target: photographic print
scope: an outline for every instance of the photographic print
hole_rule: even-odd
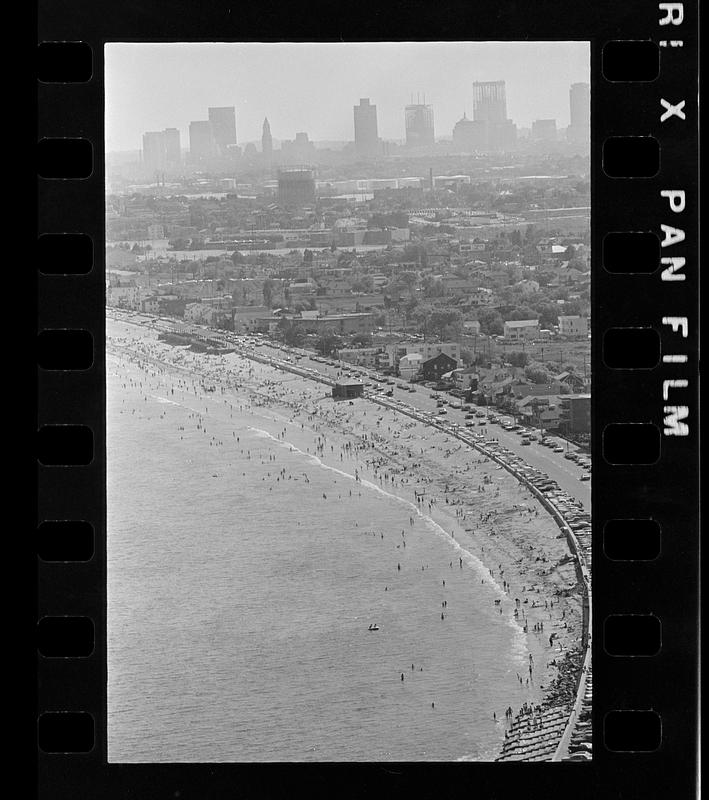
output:
[[[590,47],[583,41],[506,42],[112,43],[105,45],[108,760],[112,763],[199,762],[587,761],[591,759],[591,590]]]

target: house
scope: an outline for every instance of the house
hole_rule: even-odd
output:
[[[536,318],[529,320],[513,320],[504,322],[504,338],[510,341],[528,341],[538,338],[539,322]]]
[[[402,379],[410,381],[417,377],[419,374],[424,360],[422,354],[414,352],[401,357],[398,364],[399,374]]]
[[[460,346],[458,342],[434,342],[412,341],[403,341],[385,345],[385,350],[389,360],[389,366],[393,368],[397,367],[400,359],[405,355],[413,353],[418,353],[422,356],[424,361],[429,359],[441,353],[445,353],[456,362],[460,360]]]
[[[565,387],[573,392],[581,390],[585,387],[586,383],[585,379],[571,372],[564,371],[554,377],[554,380],[561,386]]]
[[[517,403],[517,411],[525,420],[527,424],[546,430],[558,428],[560,419],[560,410],[559,397],[555,395],[549,396],[528,395]]]
[[[375,368],[378,364],[378,356],[382,351],[382,347],[365,347],[361,348],[348,348],[339,350],[337,355],[340,360],[353,364],[369,368]]]
[[[450,374],[450,378],[456,388],[466,391],[469,389],[476,391],[478,387],[478,371],[477,367],[467,367],[465,368],[455,368]]]
[[[570,338],[586,338],[589,333],[589,321],[587,317],[578,315],[559,315],[559,335]]]
[[[251,306],[236,306],[231,309],[232,314],[233,328],[235,332],[245,332],[255,330],[258,324],[258,320],[268,315],[269,309],[265,306],[253,305]]]
[[[439,381],[442,375],[457,368],[457,361],[444,353],[442,352],[437,355],[423,362],[421,366],[421,373],[424,380],[433,381]]]
[[[464,320],[463,323],[463,329],[466,335],[480,335],[480,322],[477,320]]]

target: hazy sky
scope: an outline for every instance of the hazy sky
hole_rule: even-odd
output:
[[[529,127],[534,119],[556,118],[558,127],[569,123],[569,85],[575,82],[590,82],[590,54],[588,42],[510,42],[462,43],[411,42],[407,43],[186,43],[151,44],[117,43],[106,45],[106,147],[109,152],[140,149],[143,132],[172,127],[180,129],[183,147],[188,147],[188,122],[207,119],[208,106],[236,106],[238,142],[260,140],[263,118],[268,117],[274,139],[293,139],[296,132],[306,131],[312,140],[353,140],[353,106],[364,96],[377,106],[379,135],[386,139],[404,139],[404,106],[417,94],[434,108],[435,137],[450,137],[454,123],[465,113],[471,118],[473,81],[506,80],[508,116],[519,126]]]

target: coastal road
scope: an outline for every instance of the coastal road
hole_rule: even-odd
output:
[[[482,433],[489,437],[495,437],[504,446],[531,466],[541,470],[571,496],[581,502],[585,511],[591,512],[591,481],[581,481],[580,476],[588,471],[565,457],[563,453],[557,453],[534,442],[529,445],[522,445],[519,434],[505,430],[500,424],[489,422],[484,426],[477,425],[480,419],[476,418],[471,432]],[[393,389],[393,399],[407,404],[420,411],[431,413],[437,411],[437,401],[439,397],[451,399],[448,395],[414,383],[415,391],[411,392],[398,387],[405,382],[395,379],[393,385],[374,383],[375,378],[383,377],[374,371],[341,362],[329,363],[335,360],[314,359],[304,350],[266,343],[262,341],[258,346],[253,348],[255,354],[276,359],[292,359],[293,365],[310,368],[331,379],[349,375],[371,383],[383,390]],[[133,321],[168,330],[172,328],[171,322],[162,322],[143,314],[135,314]],[[465,411],[447,405],[445,420],[463,425],[465,421]],[[240,346],[250,348],[249,338],[228,333],[226,337]],[[565,448],[564,452],[579,450],[576,446],[553,437],[549,437]],[[215,331],[204,328],[205,333],[214,335]],[[500,419],[506,415],[495,412]],[[474,406],[472,410],[479,411],[480,407]],[[217,335],[224,336],[221,330]],[[296,361],[296,354],[301,357]]]
[[[533,442],[529,445],[521,445],[521,438],[517,433],[506,431],[501,425],[489,422],[486,426],[478,426],[476,418],[473,431],[496,437],[499,442],[530,465],[543,471],[565,491],[582,503],[584,510],[591,512],[591,481],[581,481],[580,476],[589,471],[565,458],[563,453],[555,453],[550,449]],[[429,388],[416,384],[414,393],[397,388],[402,381],[394,379],[394,385],[378,384],[381,388],[393,389],[395,399],[408,404],[419,410],[431,413],[437,410],[436,402],[439,396],[448,397],[443,393],[435,393]],[[298,364],[313,369],[333,379],[350,372],[356,377],[373,380],[377,372],[349,365],[337,366],[313,360],[304,354]],[[289,349],[263,345],[258,348],[258,352],[276,358],[282,358],[293,351]],[[448,406],[445,420],[463,425],[465,421],[465,412]],[[551,436],[550,438],[573,453],[579,450],[576,446]],[[431,394],[436,394],[436,399],[432,398]],[[295,351],[302,354],[306,351]],[[481,410],[478,406],[473,410]]]

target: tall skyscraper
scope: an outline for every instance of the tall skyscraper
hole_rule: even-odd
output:
[[[270,129],[270,125],[266,117],[263,124],[261,141],[262,147],[262,153],[265,159],[271,160],[273,153],[273,146],[272,137]]]
[[[506,94],[505,81],[493,81],[489,82],[473,82],[473,120],[485,125],[487,129],[487,150],[507,151],[514,148],[517,136],[515,124],[507,117]]]
[[[569,94],[570,100],[570,124],[567,133],[567,140],[579,143],[586,143],[590,142],[590,85],[587,83],[575,83],[571,85]]]
[[[413,104],[405,106],[405,119],[406,141],[406,146],[428,146],[434,144],[434,125],[433,110],[431,105],[417,104]]]
[[[377,155],[379,148],[376,105],[370,104],[369,98],[361,98],[359,105],[353,106],[354,116],[354,127],[355,149],[358,156],[369,157]]]
[[[145,169],[151,172],[162,170],[166,167],[165,146],[165,139],[164,134],[161,130],[160,132],[146,132],[143,134],[142,147],[142,161]]]
[[[507,121],[506,93],[505,81],[496,81],[492,82],[473,82],[473,120],[491,123],[501,123]]]
[[[143,136],[142,158],[144,166],[152,172],[157,171],[162,171],[168,168],[178,166],[181,160],[180,137],[179,129],[174,128],[169,128],[158,132],[146,132]]]
[[[181,161],[181,148],[180,133],[177,128],[165,128],[164,134],[166,159],[168,165],[178,165]]]
[[[192,160],[197,161],[204,159],[213,158],[219,154],[212,124],[209,120],[204,121],[196,121],[190,122],[189,129],[190,153]]]
[[[237,144],[236,132],[235,107],[216,107],[208,109],[208,118],[212,125],[213,132],[219,155],[223,156],[227,155],[229,146]]]

